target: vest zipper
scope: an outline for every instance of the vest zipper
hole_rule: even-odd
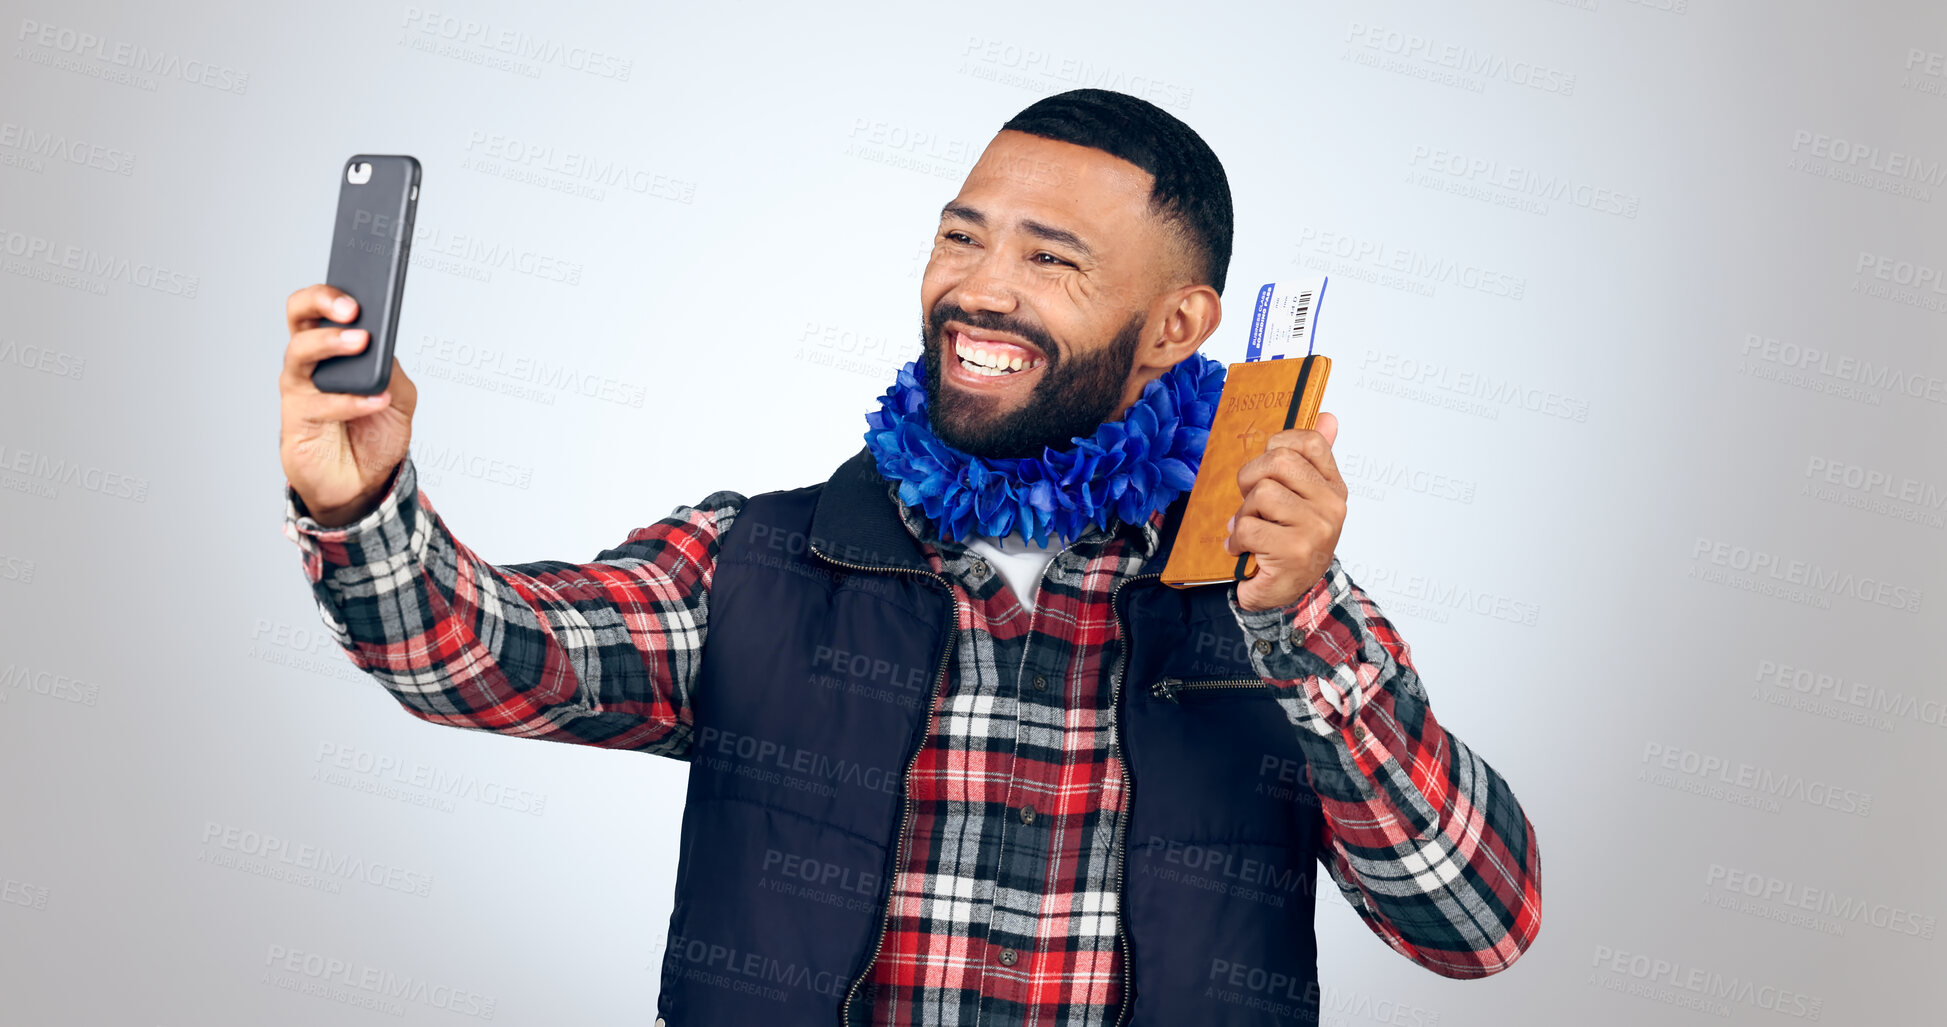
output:
[[[1152,694],[1157,698],[1176,703],[1179,692],[1208,689],[1245,688],[1264,688],[1264,682],[1260,679],[1183,679],[1166,677],[1158,680],[1151,687]]]
[[[945,679],[957,636],[960,605],[950,583],[941,574],[909,568],[865,566],[835,559],[821,552],[812,543],[807,550],[829,563],[856,571],[912,574],[935,579],[945,588],[952,607],[952,614],[938,669],[926,700],[923,733],[908,762],[902,782],[902,816],[894,845],[898,853],[897,861],[888,880],[889,893],[880,929],[871,955],[863,971],[850,985],[841,1008],[841,1027],[850,1027],[849,1010],[858,988],[869,976],[883,947],[891,916],[891,890],[907,860],[906,837],[912,810],[910,779],[931,732],[934,702]]]
[[[1120,1008],[1113,1027],[1120,1027],[1129,1017],[1133,1004],[1131,959],[1128,947],[1127,907],[1124,884],[1128,848],[1133,841],[1128,831],[1133,810],[1134,775],[1132,767],[1124,757],[1122,737],[1124,717],[1119,705],[1120,680],[1129,672],[1133,647],[1118,604],[1120,591],[1129,584],[1146,579],[1161,579],[1161,572],[1134,575],[1117,584],[1110,594],[1111,607],[1122,645],[1122,667],[1112,680],[1111,708],[1114,718],[1114,728],[1111,738],[1117,760],[1122,764],[1125,782],[1122,824],[1123,838],[1118,850],[1114,889],[1117,897],[1117,943],[1121,953],[1122,981]]]

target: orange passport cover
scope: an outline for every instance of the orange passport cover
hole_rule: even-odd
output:
[[[1167,586],[1184,587],[1247,579],[1256,573],[1256,561],[1249,553],[1240,558],[1226,552],[1227,523],[1242,504],[1237,475],[1244,464],[1264,452],[1269,436],[1285,429],[1311,429],[1316,421],[1331,363],[1328,357],[1312,356],[1230,364],[1186,508],[1161,579]]]

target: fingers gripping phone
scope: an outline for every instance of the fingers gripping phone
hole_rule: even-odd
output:
[[[355,155],[346,162],[342,173],[331,254],[326,283],[350,295],[358,304],[357,317],[346,323],[324,320],[321,324],[368,330],[370,342],[362,352],[320,360],[313,372],[313,383],[323,392],[375,395],[387,388],[393,359],[395,334],[407,267],[421,168],[415,157],[402,155]]]

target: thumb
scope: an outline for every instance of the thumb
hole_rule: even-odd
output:
[[[1338,419],[1331,413],[1321,412],[1317,417],[1314,428],[1325,436],[1328,446],[1334,445],[1338,434],[1339,426]]]

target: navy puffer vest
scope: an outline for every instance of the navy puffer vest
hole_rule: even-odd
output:
[[[955,602],[901,522],[868,453],[862,450],[822,485],[751,497],[722,540],[711,591],[708,639],[693,700],[693,746],[678,873],[657,1011],[666,1027],[842,1025],[849,1001],[880,947],[887,899],[907,810],[903,784],[926,734],[935,695],[946,686]],[[1116,595],[1126,650],[1117,690],[1118,735],[1134,809],[1125,831],[1121,881],[1126,1023],[1132,1027],[1311,1023],[1315,1006],[1314,856],[1322,827],[1294,729],[1255,674],[1222,587],[1176,590],[1157,582],[1182,502],[1169,511],[1161,549]],[[849,1002],[851,1018],[864,1012],[863,999]]]

